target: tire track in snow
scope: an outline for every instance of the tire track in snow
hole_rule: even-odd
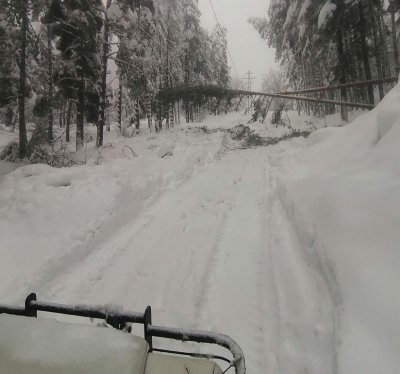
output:
[[[318,374],[322,372],[330,374],[335,373],[337,368],[335,350],[335,309],[323,278],[317,269],[309,264],[304,257],[302,246],[295,233],[279,198],[277,188],[277,170],[271,157],[269,157],[270,171],[272,185],[271,190],[275,198],[271,200],[271,215],[273,219],[270,220],[271,239],[269,247],[270,259],[276,294],[277,309],[279,313],[277,328],[276,352],[277,362],[277,372],[284,373],[303,373]]]
[[[58,283],[67,287],[52,290],[57,297],[75,302],[79,300],[95,303],[106,302],[120,303],[127,307],[140,310],[147,304],[152,304],[156,311],[163,312],[166,316],[166,323],[193,327],[196,320],[197,302],[200,298],[205,271],[213,262],[213,251],[227,212],[230,208],[243,170],[249,165],[242,161],[238,168],[228,156],[216,162],[212,167],[200,172],[189,181],[175,189],[168,191],[140,217],[126,226],[123,232],[119,232],[100,247],[95,256],[78,267],[71,273],[61,277]],[[86,274],[87,282],[82,283],[82,274]],[[176,305],[178,300],[182,307]]]
[[[240,160],[242,163],[236,172],[236,177],[233,179],[234,193],[230,200],[228,209],[224,210],[221,220],[218,224],[215,236],[213,240],[212,250],[208,258],[207,263],[203,270],[203,274],[196,303],[196,321],[200,321],[204,307],[203,308],[208,291],[211,286],[211,274],[214,274],[218,270],[216,269],[218,256],[220,255],[221,243],[226,227],[229,214],[233,207],[238,194],[240,192],[242,177],[245,170],[249,165],[249,160],[246,158]],[[201,329],[203,326],[197,325],[196,327]]]
[[[271,248],[273,247],[274,229],[274,224],[275,220],[273,208],[275,197],[275,180],[271,174],[271,165],[267,152],[266,154],[263,171],[263,178],[265,185],[265,192],[261,211],[263,225],[266,230],[262,229],[261,242],[266,244],[266,251],[260,251],[260,254],[264,261],[264,268],[265,274],[262,280],[264,281],[264,288],[267,285],[268,294],[263,299],[263,310],[266,312],[262,322],[266,342],[265,346],[267,357],[261,356],[265,362],[259,362],[259,367],[268,367],[268,372],[275,373],[279,372],[278,359],[276,352],[276,348],[279,343],[279,336],[280,314],[276,281],[271,253]]]
[[[227,155],[214,164],[213,168],[198,176],[188,188],[192,199],[192,206],[196,206],[194,216],[189,213],[186,222],[189,232],[188,241],[197,236],[190,236],[201,227],[205,225],[203,234],[199,237],[190,254],[190,263],[182,261],[182,248],[176,251],[179,265],[175,269],[180,273],[181,281],[166,283],[163,290],[163,299],[164,311],[172,307],[171,303],[177,291],[187,296],[192,304],[190,308],[186,305],[187,310],[192,310],[189,315],[184,316],[190,323],[189,327],[204,328],[198,324],[201,307],[208,285],[207,281],[210,270],[216,266],[215,260],[218,255],[219,244],[226,225],[226,221],[236,196],[240,189],[239,185],[244,171],[248,166],[248,159],[243,159],[238,162],[229,155]],[[188,207],[182,207],[178,205],[178,211],[182,209],[186,212]],[[204,196],[197,194],[200,189]],[[190,273],[186,275],[185,271],[189,271]],[[204,183],[208,186],[201,187]]]
[[[266,167],[265,150],[258,149],[237,153],[238,157],[247,157],[249,167],[245,168],[233,208],[229,213],[219,245],[215,265],[211,270],[208,280],[208,285],[202,304],[200,316],[201,324],[212,330],[227,333],[237,340],[244,350],[248,372],[256,372],[265,371],[267,363],[273,361],[268,358],[270,354],[266,348],[266,321],[272,321],[268,314],[275,315],[274,311],[267,311],[266,306],[273,298],[273,293],[268,284],[268,264],[266,260],[266,240],[267,217],[265,213],[267,204],[266,192],[268,179]]]
[[[305,373],[312,374],[333,373],[335,369],[332,324],[332,308],[324,287],[319,278],[303,259],[297,239],[283,209],[277,193],[276,180],[276,169],[272,164],[269,154],[274,148],[240,151],[240,157],[248,157],[250,167],[244,171],[240,188],[236,196],[233,207],[226,218],[216,252],[215,266],[211,267],[207,285],[201,305],[199,325],[208,329],[229,334],[242,346],[245,354],[248,372],[264,372],[292,374]],[[224,353],[216,348],[215,353]]]

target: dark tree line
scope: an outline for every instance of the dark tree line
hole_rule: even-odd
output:
[[[70,140],[71,123],[76,123],[76,149],[80,149],[85,141],[85,123],[94,123],[97,127],[96,146],[103,145],[104,129],[109,129],[109,119],[114,117],[122,129],[123,123],[133,121],[138,128],[140,118],[147,117],[149,127],[159,131],[164,127],[168,128],[179,120],[181,112],[185,112],[187,121],[193,120],[199,110],[199,97],[175,102],[162,102],[156,98],[160,89],[178,85],[213,83],[227,86],[229,79],[226,52],[226,32],[217,27],[213,33],[209,33],[200,26],[200,13],[195,0],[0,0],[0,121],[19,130],[19,154],[21,158],[27,157],[31,152],[26,123],[34,121],[47,142],[53,141],[56,122],[65,129],[66,141]]]
[[[317,0],[313,1],[303,0],[273,0],[270,5],[267,18],[254,18],[250,21],[268,43],[276,49],[276,57],[280,62],[291,85],[295,89],[365,80],[384,78],[399,74],[399,56],[397,35],[399,27],[398,18],[400,4],[399,0],[390,0],[388,4],[380,0]],[[373,104],[385,94],[384,84],[380,83],[375,94],[372,86],[350,90],[342,89],[339,96],[342,101],[349,101],[349,94],[355,101]],[[326,93],[326,98],[333,99],[333,93]],[[341,115],[346,118],[345,110]]]

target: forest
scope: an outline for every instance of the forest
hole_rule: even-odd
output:
[[[400,2],[396,0],[383,1],[379,0],[271,0],[267,18],[252,18],[250,21],[270,46],[276,48],[276,59],[280,62],[283,72],[283,77],[280,81],[281,88],[301,89],[392,77],[399,75],[399,50],[398,43]],[[375,104],[382,99],[391,86],[385,87],[384,82],[379,82],[376,93],[372,84],[350,90],[341,89],[339,100]],[[277,77],[272,73],[266,83],[266,87],[273,86],[276,90],[277,84],[272,81]],[[324,94],[327,99],[334,99],[334,91]],[[342,109],[342,118],[346,120],[346,112]]]
[[[231,96],[221,100],[226,88],[242,88],[240,77],[231,78],[228,63],[227,30],[217,24],[211,33],[201,25],[198,0],[0,0],[0,123],[19,132],[18,152],[19,158],[30,157],[35,144],[54,141],[54,125],[65,129],[65,141],[69,143],[72,124],[76,124],[76,150],[81,149],[85,142],[84,124],[92,124],[97,127],[96,143],[97,147],[103,146],[104,131],[110,130],[110,123],[117,123],[122,134],[126,124],[137,130],[141,120],[146,119],[150,130],[170,129],[183,116],[187,122],[199,121],[206,105],[209,113],[225,112],[232,107]],[[400,0],[353,0],[271,0],[266,17],[254,17],[248,20],[267,43],[276,50],[276,59],[280,64],[280,72],[272,71],[264,78],[264,92],[284,92],[363,81],[380,80],[374,84],[366,84],[355,87],[324,91],[311,95],[320,99],[369,104],[373,106],[382,99],[392,86],[400,68],[398,44]],[[299,101],[275,100],[273,105],[260,97],[251,101],[255,109],[253,119],[264,118],[269,111],[283,105],[321,117],[341,109],[342,119],[347,121],[347,108],[326,104],[310,104]],[[185,96],[161,97],[160,91],[186,86]],[[210,87],[209,95],[199,94],[189,87],[200,86]],[[27,134],[27,123],[35,123],[32,137]]]
[[[84,123],[92,123],[97,126],[96,146],[103,145],[103,131],[110,128],[110,121],[117,121],[120,128],[123,121],[128,121],[138,129],[140,117],[147,116],[149,127],[159,131],[163,125],[168,129],[180,116],[180,112],[184,110],[187,121],[193,121],[198,113],[198,104],[195,99],[188,99],[183,103],[161,103],[157,98],[157,91],[170,86],[206,83],[225,86],[230,82],[226,50],[227,44],[226,31],[218,26],[210,33],[200,25],[200,14],[196,0],[0,0],[0,120],[8,127],[19,128],[19,158],[30,156],[35,142],[53,140],[55,123],[64,128],[66,141],[70,141],[71,122],[76,121],[76,150],[82,148],[84,141]],[[33,137],[28,141],[27,122],[37,123]]]

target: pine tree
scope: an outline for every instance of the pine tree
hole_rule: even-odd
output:
[[[101,30],[102,25],[101,10],[101,0],[66,0],[61,2],[61,0],[53,0],[58,2],[61,6],[62,12],[57,21],[57,25],[54,29],[54,33],[59,37],[57,48],[61,51],[63,61],[58,73],[58,82],[67,98],[77,100],[77,123],[76,146],[77,150],[83,147],[84,140],[84,120],[85,114],[89,115],[91,120],[97,121],[98,115],[98,104],[99,100],[98,83],[100,79],[101,66],[100,65],[98,35]]]
[[[313,1],[303,0],[273,0],[270,4],[268,18],[251,18],[250,21],[263,38],[267,40],[269,45],[276,48],[276,58],[281,64],[291,85],[297,89],[314,85],[344,83],[359,80],[388,77],[391,71],[398,70],[399,62],[399,55],[395,27],[396,14],[399,10],[398,1],[392,1],[388,9],[383,8],[383,3],[379,0],[317,0]],[[341,100],[346,102],[350,95],[360,101],[367,101],[374,104],[374,94],[372,85],[365,88],[350,90],[341,89]],[[384,84],[379,84],[380,98],[384,95]],[[390,12],[392,31],[389,31],[388,12]],[[346,119],[346,112],[342,107],[342,116]],[[392,51],[387,47],[392,44]]]
[[[18,123],[19,127],[19,156],[21,159],[28,156],[27,147],[27,134],[25,112],[25,103],[27,92],[27,58],[28,40],[29,14],[31,3],[30,1],[18,0],[13,0],[5,4],[6,8],[5,13],[8,19],[8,25],[15,27],[15,31],[17,32],[17,43],[18,47],[17,54],[17,64],[19,72],[18,83],[18,111],[19,119]]]
[[[17,53],[16,49],[17,43],[18,30],[16,26],[12,21],[14,17],[12,17],[11,9],[5,6],[9,4],[3,4],[3,12],[0,12],[0,109],[7,126],[12,126],[14,122],[14,108],[15,108],[18,95],[18,85],[19,71],[16,59],[14,57]]]
[[[47,64],[48,68],[47,73],[47,81],[48,79],[47,88],[48,120],[48,138],[50,142],[53,138],[54,112],[54,85],[53,80],[54,76],[53,61],[53,48],[52,44],[53,40],[53,29],[57,23],[62,19],[63,15],[60,0],[52,0],[49,2],[47,1],[45,14],[42,18],[42,24],[46,25],[47,35]]]

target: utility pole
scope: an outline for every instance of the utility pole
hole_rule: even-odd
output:
[[[249,70],[246,74],[246,76],[242,78],[246,81],[247,90],[250,91],[251,91],[252,87],[252,82],[253,82],[255,78],[252,72]],[[250,95],[248,95],[248,99],[247,112],[251,112],[251,99]]]

